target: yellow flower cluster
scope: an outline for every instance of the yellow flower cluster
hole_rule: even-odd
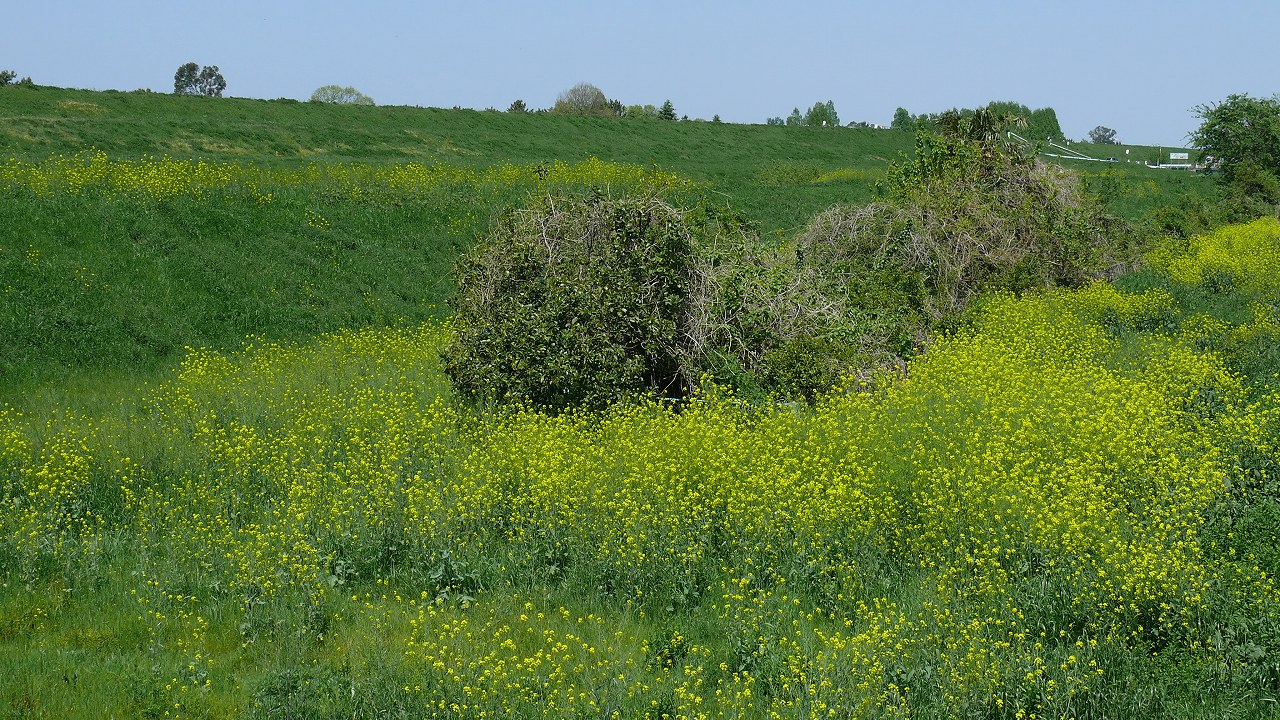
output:
[[[1227,226],[1189,240],[1185,248],[1172,243],[1156,250],[1148,259],[1149,263],[1168,272],[1175,281],[1193,285],[1209,285],[1220,289],[1245,288],[1274,297],[1280,292],[1280,218],[1262,218],[1247,224]]]
[[[482,193],[494,193],[514,188],[545,189],[578,186],[608,188],[618,191],[638,190],[657,191],[691,187],[693,183],[675,174],[655,168],[603,161],[594,157],[576,163],[554,162],[520,165],[507,163],[478,169],[438,162],[373,166],[365,164],[311,164],[295,169],[271,169],[236,163],[146,157],[136,160],[112,159],[101,150],[88,150],[72,155],[59,155],[35,164],[12,158],[0,165],[0,190],[27,191],[42,195],[91,191],[157,199],[185,196],[202,197],[212,192],[248,191],[261,205],[271,202],[273,189],[307,186],[331,189],[331,194],[355,200],[385,196],[421,195],[442,188],[463,188]]]
[[[0,167],[0,189],[27,190],[42,195],[64,192],[73,194],[90,191],[158,199],[186,196],[200,197],[211,191],[221,191],[238,184],[251,185],[260,173],[246,166],[200,160],[178,160],[166,156],[161,158],[145,157],[138,160],[112,160],[101,150],[87,150],[73,155],[58,155],[40,163],[29,163],[11,158]]]

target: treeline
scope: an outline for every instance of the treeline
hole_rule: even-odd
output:
[[[980,109],[957,108],[937,113],[926,113],[914,115],[902,107],[897,108],[890,126],[893,129],[909,131],[925,130],[932,131],[936,129],[939,121],[945,113],[954,113],[965,118],[972,118],[979,110],[984,109],[994,114],[1019,118],[1025,122],[1025,138],[1034,141],[1044,141],[1063,142],[1065,138],[1054,109],[1049,107],[1032,110],[1024,105],[1009,101],[994,101]]]

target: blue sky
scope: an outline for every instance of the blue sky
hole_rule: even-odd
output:
[[[1122,142],[1180,145],[1198,124],[1193,109],[1236,92],[1268,97],[1280,91],[1280,61],[1274,34],[1280,26],[1280,2],[1268,0],[1018,2],[902,1],[873,2],[532,2],[260,1],[192,2],[46,0],[5,3],[0,39],[0,69],[12,69],[40,84],[97,89],[171,91],[175,68],[187,61],[220,66],[230,96],[305,99],[321,84],[353,85],[382,104],[504,109],[518,97],[534,108],[553,105],[558,93],[583,80],[626,104],[673,102],[680,115],[755,123],[832,99],[842,120],[887,123],[899,105],[916,113],[977,106],[996,99],[1055,108],[1067,137],[1082,138],[1097,124],[1115,128]]]

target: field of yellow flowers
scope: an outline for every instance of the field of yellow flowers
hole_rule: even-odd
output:
[[[598,413],[545,414],[518,408],[475,410],[453,400],[436,353],[451,332],[447,323],[340,331],[295,344],[252,339],[234,352],[190,348],[177,368],[110,411],[31,414],[0,408],[0,717],[160,717],[943,718],[1269,717],[1280,710],[1280,593],[1277,556],[1280,393],[1232,365],[1278,326],[1280,223],[1259,220],[1153,254],[1150,288],[1125,292],[1105,283],[1041,296],[988,298],[959,332],[934,344],[901,375],[885,375],[832,394],[812,407],[748,404],[713,388],[679,406],[637,403]],[[169,160],[120,165],[88,155],[36,167],[12,162],[0,170],[0,183],[152,193],[196,192],[168,175]],[[449,169],[307,169],[349,193],[395,190]],[[242,188],[267,202],[282,178],[198,164],[175,174],[201,177],[199,193]],[[496,169],[464,178],[478,186],[516,176],[650,171],[592,166]],[[1188,310],[1183,296],[1208,288],[1218,294],[1247,293],[1230,318]]]

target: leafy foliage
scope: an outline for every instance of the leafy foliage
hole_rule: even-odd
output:
[[[508,113],[526,113],[529,111],[525,103],[522,99],[517,99],[511,103],[507,110]]]
[[[840,125],[839,117],[836,111],[833,101],[829,100],[824,103],[820,102],[816,103],[805,113],[804,120],[804,125],[812,127],[836,127]]]
[[[895,112],[890,125],[890,129],[913,131],[915,130],[915,121],[907,109],[902,107],[898,107]]]
[[[1221,103],[1200,106],[1195,109],[1203,124],[1191,135],[1193,144],[1220,170],[1226,196],[1218,207],[1208,208],[1202,214],[1221,217],[1237,222],[1256,217],[1274,214],[1280,203],[1280,95],[1267,99],[1252,98],[1245,94],[1230,96]]]
[[[345,87],[337,85],[326,85],[318,88],[310,95],[310,102],[335,104],[374,105],[374,99],[362,93],[354,87],[349,86]]]
[[[658,112],[658,117],[663,120],[672,121],[677,120],[677,113],[671,100],[667,99],[664,102]]]
[[[1089,132],[1089,141],[1098,144],[1118,144],[1115,130],[1104,126],[1099,125]]]
[[[690,382],[682,339],[694,238],[684,215],[656,198],[614,200],[598,196],[589,198],[549,198],[510,216],[480,245],[461,259],[456,272],[455,339],[445,356],[445,368],[455,385],[468,395],[555,408],[585,405],[599,408],[621,397],[638,393],[681,394]]]
[[[560,114],[596,116],[607,116],[616,114],[605,94],[597,86],[584,82],[576,85],[560,94],[551,111]]]
[[[768,125],[785,124],[789,126],[828,127],[835,127],[840,124],[838,114],[835,109],[834,102],[829,100],[825,102],[818,102],[802,114],[798,107],[794,109],[784,122],[781,118],[769,118]]]
[[[0,72],[0,87],[8,86],[13,83],[17,76],[16,72],[12,70],[4,70]]]
[[[722,263],[718,268],[749,268],[737,276],[716,278],[716,286],[737,289],[737,308],[730,301],[721,314],[730,318],[739,359],[747,369],[762,371],[762,381],[781,380],[781,386],[811,394],[820,386],[801,387],[803,377],[829,385],[838,377],[873,365],[888,366],[910,355],[938,330],[952,326],[977,296],[994,291],[1020,291],[1078,285],[1136,261],[1133,234],[1124,224],[1104,215],[1073,174],[1041,164],[1027,148],[1006,142],[1002,131],[1016,119],[984,108],[969,115],[949,111],[935,119],[942,133],[918,132],[916,156],[893,165],[880,189],[882,199],[862,207],[839,206],[819,214],[791,243],[778,251],[752,250],[738,263]]]
[[[226,87],[226,82],[219,70],[218,66],[206,66],[202,68],[192,61],[179,67],[175,74],[174,83],[174,95],[197,95],[209,97],[221,97]]]
[[[1203,123],[1191,135],[1192,144],[1206,155],[1211,156],[1227,181],[1233,181],[1240,172],[1250,172],[1249,166],[1271,175],[1280,174],[1280,96],[1264,99],[1250,97],[1246,94],[1232,94],[1223,102],[1197,106],[1196,113]]]

